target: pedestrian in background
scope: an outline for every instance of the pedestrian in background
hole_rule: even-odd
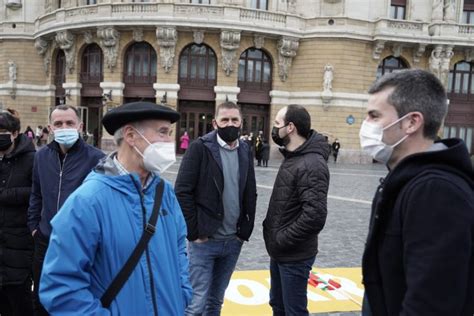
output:
[[[369,90],[367,116],[360,129],[361,147],[376,160],[387,165],[389,173],[381,182],[374,197],[369,231],[362,263],[363,281],[365,288],[363,315],[383,316],[388,315],[457,315],[470,316],[474,314],[474,178],[466,144],[460,139],[435,140],[440,127],[447,112],[447,99],[443,84],[432,74],[422,70],[405,70],[383,76]],[[442,289],[449,289],[448,296]]]
[[[40,140],[40,147],[46,145],[48,143],[49,137],[49,132],[50,134],[48,127],[45,126],[42,131],[41,137]]]
[[[80,186],[85,177],[104,155],[101,151],[85,143],[79,136],[83,125],[79,118],[76,108],[66,105],[59,105],[51,112],[49,127],[54,136],[54,141],[38,150],[34,160],[32,189],[28,212],[28,226],[34,239],[35,247],[33,261],[34,295],[35,315],[48,315],[38,299],[38,291],[43,262],[48,247],[51,230],[51,220],[57,213],[67,198],[76,188]]]
[[[175,190],[187,223],[190,266],[190,278],[194,293],[191,305],[187,309],[185,315],[220,315],[225,292],[238,259],[244,241],[248,241],[253,229],[256,207],[256,184],[252,152],[244,141],[239,140],[242,118],[240,107],[232,102],[224,102],[217,107],[213,125],[215,130],[192,142],[182,161],[176,181]]]
[[[260,132],[256,138],[255,143],[255,157],[257,161],[257,166],[261,166],[262,158],[263,139],[263,132],[261,135]]]
[[[33,241],[27,226],[27,213],[32,181],[32,172],[35,148],[31,140],[20,132],[20,121],[17,111],[10,109],[0,112],[0,229],[1,233],[0,244],[0,315],[26,316],[33,315],[33,310],[31,290],[32,283],[31,272],[33,249]]]
[[[176,161],[175,146],[171,136],[172,124],[179,119],[179,113],[166,106],[147,102],[135,102],[122,105],[106,113],[102,122],[108,133],[114,136],[118,149],[106,157],[89,175],[84,182],[68,199],[53,220],[50,246],[45,260],[40,289],[40,298],[51,315],[148,315],[173,316],[182,315],[192,295],[188,274],[188,262],[186,252],[186,224],[171,184],[162,177],[163,172]],[[130,273],[124,275],[122,286],[111,285],[125,266],[130,264],[126,261],[136,249],[141,249],[136,262],[130,265]],[[138,248],[143,236],[151,236],[143,247]]]
[[[308,315],[307,302],[307,283],[318,249],[318,236],[325,224],[327,213],[327,195],[329,183],[329,172],[327,164],[327,159],[329,155],[329,148],[324,136],[311,129],[311,118],[307,110],[299,105],[290,105],[281,109],[276,115],[272,132],[273,141],[278,145],[283,147],[281,151],[284,157],[275,181],[266,217],[263,223],[263,231],[266,248],[270,258],[270,273],[271,277],[270,304],[275,316],[291,315],[298,316]]]
[[[186,130],[183,135],[180,138],[180,149],[182,150],[183,154],[185,153],[189,145],[189,141],[190,139],[188,134]]]
[[[268,167],[269,156],[270,152],[270,146],[267,139],[263,139],[262,150],[262,159],[263,165],[264,167]]]
[[[35,136],[35,135],[33,131],[30,126],[27,126],[27,127],[24,134],[32,141],[34,140]]]
[[[334,159],[334,163],[338,162],[337,161],[337,157],[338,157],[339,150],[341,146],[337,138],[336,138],[334,142],[333,141],[331,148],[332,146],[332,152]]]

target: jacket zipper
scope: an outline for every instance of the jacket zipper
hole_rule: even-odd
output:
[[[154,315],[158,316],[157,302],[156,301],[154,285],[153,274],[151,267],[151,262],[149,250],[148,245],[147,245],[145,250],[147,265],[148,270],[150,278],[150,283],[152,300],[154,312]],[[143,217],[143,227],[145,230],[146,222],[146,210],[144,204],[143,197],[143,193],[140,189],[140,200],[142,209]]]
[[[59,212],[60,198],[61,194],[62,182],[63,169],[65,165],[67,156],[67,154],[66,152],[63,162],[62,166],[60,161],[59,154],[58,155],[58,159],[60,167],[60,171],[59,186],[58,193],[57,204],[57,208],[56,212]]]

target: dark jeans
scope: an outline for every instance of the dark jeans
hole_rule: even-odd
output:
[[[300,316],[309,315],[307,308],[307,290],[309,274],[316,257],[302,261],[287,263],[280,263],[271,259],[270,264],[271,285],[270,294],[270,305],[272,308],[274,316]]]
[[[0,292],[0,315],[5,316],[29,316],[33,315],[33,310],[31,290],[31,279],[28,278],[24,284],[16,285],[11,285],[3,286]]]
[[[198,315],[213,316],[220,315],[225,293],[239,256],[243,242],[236,237],[231,239],[221,240],[210,239],[203,243],[189,242],[188,249],[190,264],[190,279],[193,290],[193,296],[192,301],[185,311],[185,316],[194,316]]]
[[[38,316],[48,315],[48,314],[42,305],[39,299],[38,292],[43,264],[45,256],[49,243],[49,239],[43,235],[38,228],[34,236],[34,244],[35,244],[33,260],[33,279],[34,283],[33,296],[33,303],[35,315]]]

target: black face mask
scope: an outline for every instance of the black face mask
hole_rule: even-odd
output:
[[[12,144],[11,135],[9,134],[3,134],[1,135],[0,136],[0,151],[4,151],[8,150],[11,146]]]
[[[272,129],[272,138],[275,143],[279,146],[286,146],[289,142],[289,140],[288,135],[282,138],[279,135],[279,130],[284,127],[288,126],[288,124],[281,127],[276,127],[275,125]]]
[[[232,142],[236,140],[240,135],[240,127],[230,126],[225,127],[221,128],[222,127],[217,126],[218,128],[217,132],[221,139],[225,141],[226,142]]]

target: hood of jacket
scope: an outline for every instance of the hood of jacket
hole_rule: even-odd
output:
[[[309,153],[315,153],[323,156],[326,161],[329,156],[330,152],[330,148],[324,136],[320,134],[313,130],[311,130],[308,138],[303,144],[293,151],[289,151],[284,148],[280,148],[280,152],[282,153],[285,158],[289,158],[302,155]]]
[[[7,158],[12,158],[16,156],[22,155],[29,152],[34,152],[36,151],[34,145],[30,139],[23,134],[19,134],[17,138],[15,140],[15,146],[14,150],[5,156]]]
[[[436,151],[427,151],[411,155],[403,159],[387,176],[384,182],[386,183],[385,190],[397,191],[413,178],[425,171],[436,169],[446,170],[458,175],[462,178],[474,188],[474,175],[472,166],[466,146],[462,140],[453,138],[441,140],[436,142],[444,144],[448,148]]]

